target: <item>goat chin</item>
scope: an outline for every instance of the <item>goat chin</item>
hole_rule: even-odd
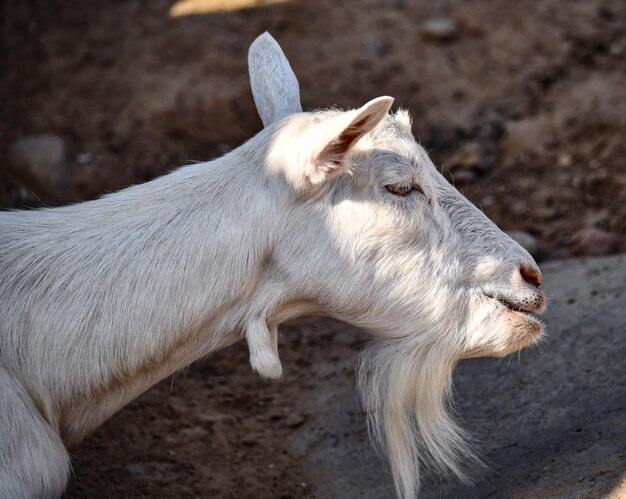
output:
[[[436,345],[423,345],[412,336],[399,339],[374,341],[367,345],[362,353],[358,376],[358,385],[368,417],[368,426],[371,440],[380,453],[386,455],[390,464],[398,497],[407,499],[416,497],[420,484],[420,469],[432,468],[443,474],[454,474],[464,482],[471,483],[470,475],[482,464],[472,449],[472,438],[451,419],[450,399],[452,384],[452,373],[457,358]]]

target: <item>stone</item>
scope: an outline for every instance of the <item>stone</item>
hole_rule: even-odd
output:
[[[469,184],[476,180],[476,173],[472,170],[468,168],[460,168],[455,170],[452,174],[453,182],[455,186],[461,186]]]
[[[28,188],[39,201],[46,204],[55,204],[67,200],[69,180],[69,172],[63,140],[55,135],[38,135],[23,138],[16,141],[9,146],[7,153],[7,169],[9,173],[19,183]]]
[[[89,163],[93,160],[94,156],[91,152],[86,152],[77,155],[76,162],[80,165],[84,165]]]
[[[594,256],[607,255],[619,251],[619,238],[615,234],[593,227],[589,227],[580,230],[572,236],[570,251],[573,256]]]
[[[294,429],[299,427],[303,425],[307,420],[307,415],[303,414],[292,414],[285,420],[284,424],[287,428]]]
[[[434,18],[426,21],[422,24],[421,31],[424,38],[438,42],[448,42],[453,40],[459,36],[459,27],[457,22],[453,19],[445,17],[440,18]]]
[[[486,207],[494,205],[497,201],[495,196],[491,195],[487,195],[481,199],[480,205],[484,207]]]
[[[563,153],[558,155],[557,162],[557,166],[567,168],[572,166],[573,162],[572,156],[566,153]]]
[[[482,150],[478,143],[467,143],[458,148],[452,156],[448,160],[444,162],[444,168],[456,173],[455,170],[460,169],[469,169],[479,173],[486,169],[484,164]]]
[[[145,472],[144,466],[142,464],[136,463],[131,463],[123,466],[122,469],[123,473],[128,476],[143,475]]]
[[[540,250],[539,244],[537,239],[526,231],[509,231],[505,232],[515,241],[526,250],[529,254],[535,258],[538,258]]]

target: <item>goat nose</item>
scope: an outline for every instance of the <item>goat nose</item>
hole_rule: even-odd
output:
[[[519,268],[519,271],[524,281],[532,286],[539,288],[541,284],[541,278],[542,278],[540,270],[538,268],[525,265],[521,264]]]

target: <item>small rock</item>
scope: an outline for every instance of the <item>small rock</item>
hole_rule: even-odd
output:
[[[529,254],[535,258],[537,258],[540,250],[538,240],[533,236],[527,232],[523,231],[506,231],[507,235],[510,237],[526,250]]]
[[[59,137],[52,135],[40,135],[28,137],[18,140],[9,146],[7,153],[7,169],[16,180],[24,185],[33,192],[36,197],[43,203],[56,203],[66,201],[69,181],[69,173],[64,144]]]
[[[292,429],[298,428],[304,424],[308,418],[308,416],[304,414],[301,415],[297,414],[293,414],[289,416],[289,417],[285,422],[285,426]]]
[[[422,25],[421,30],[423,37],[427,39],[439,42],[448,42],[454,40],[459,35],[459,27],[456,21],[450,18],[441,17],[443,18],[434,18],[424,22]]]
[[[473,170],[466,168],[459,168],[454,170],[454,173],[452,173],[453,182],[455,186],[461,186],[469,184],[476,180],[476,174]]]
[[[78,155],[76,160],[79,165],[82,165],[90,163],[93,159],[93,155],[90,151],[85,153],[78,154]]]
[[[495,196],[491,195],[487,195],[481,199],[480,205],[484,207],[492,206],[496,201],[496,200]]]
[[[570,167],[573,163],[571,155],[567,154],[568,153],[564,153],[559,155],[557,161],[557,165],[561,167]]]
[[[138,463],[132,463],[130,464],[124,465],[122,468],[123,473],[128,476],[143,475],[145,471],[143,465]]]
[[[596,228],[590,227],[577,231],[572,237],[571,254],[575,256],[582,256],[586,255],[595,256],[606,255],[619,251],[619,239],[615,234]]]
[[[467,143],[458,148],[454,154],[444,164],[444,168],[453,171],[457,169],[470,169],[477,172],[484,171],[486,168],[483,160],[483,156],[481,148],[478,143]]]
[[[624,47],[625,49],[626,45],[624,42],[619,41],[610,45],[609,52],[609,53],[614,56],[621,55],[624,51]]]

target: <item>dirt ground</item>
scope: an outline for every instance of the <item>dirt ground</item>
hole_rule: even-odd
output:
[[[219,157],[261,129],[247,80],[246,53],[251,40],[268,29],[282,45],[300,81],[304,108],[358,106],[378,95],[391,95],[414,116],[414,133],[449,178],[456,173],[456,185],[504,230],[523,230],[537,238],[544,259],[572,256],[576,231],[592,226],[615,238],[614,251],[626,250],[626,5],[622,0],[467,1],[355,0],[237,1],[251,8],[210,12],[210,7],[229,4],[210,0],[24,1],[3,4],[0,93],[0,203],[7,208],[37,205],[37,200],[3,169],[8,145],[25,136],[46,133],[58,136],[65,142],[70,169],[68,201],[87,199],[153,178],[185,163]],[[244,346],[233,347],[156,386],[73,450],[74,475],[67,498],[116,497],[317,497],[315,486],[308,481],[297,454],[280,446],[286,435],[299,429],[308,416],[300,410],[310,388],[353,374],[353,358],[363,335],[333,321],[305,319],[283,327],[281,348],[286,366],[285,382],[266,384],[251,373]],[[457,32],[444,41],[424,36],[424,21],[442,16],[456,21]],[[335,435],[319,445],[333,445]]]

